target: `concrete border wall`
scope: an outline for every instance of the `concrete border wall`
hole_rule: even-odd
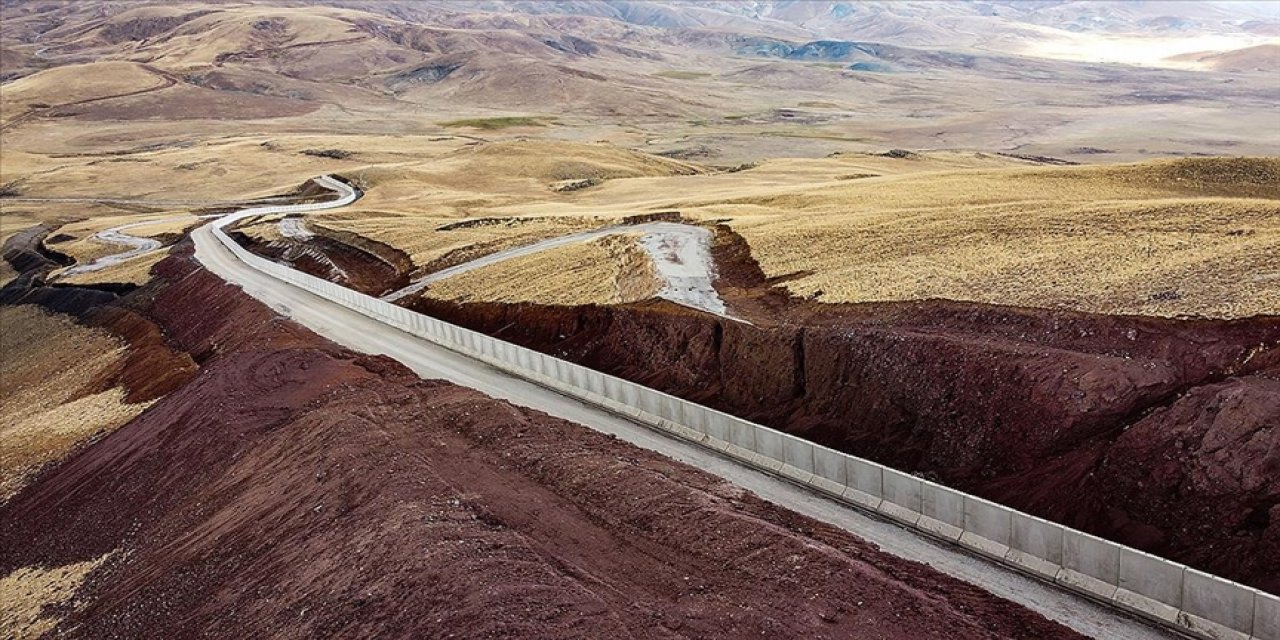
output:
[[[615,377],[420,314],[275,263],[243,249],[222,230],[227,224],[254,215],[318,210],[343,206],[359,197],[351,187],[325,176],[316,181],[344,195],[339,200],[305,205],[264,207],[239,212],[215,221],[213,233],[238,258],[255,269],[443,347],[487,363],[522,378],[720,452],[756,468],[779,475],[864,510],[870,511],[1063,587],[1199,638],[1248,640],[1280,640],[1280,598],[1261,591],[1035,517],[971,495],[865,460]]]

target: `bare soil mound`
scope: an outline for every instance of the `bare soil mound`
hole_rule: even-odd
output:
[[[368,251],[324,235],[314,235],[303,241],[281,237],[268,242],[260,242],[241,232],[232,232],[237,241],[260,255],[283,263],[302,271],[370,295],[378,296],[396,290],[409,284],[408,270],[403,270]]]

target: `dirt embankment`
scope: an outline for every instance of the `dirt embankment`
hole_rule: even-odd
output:
[[[387,259],[384,252],[375,252],[368,241],[357,243],[353,238],[339,239],[330,235],[330,231],[326,229],[303,240],[284,237],[267,242],[260,241],[242,232],[231,231],[232,238],[255,253],[315,276],[370,295],[379,296],[410,284],[409,273],[413,264],[401,253],[403,260]],[[348,237],[356,235],[344,232]]]
[[[846,533],[781,510],[717,478],[584,428],[444,383],[422,381],[389,359],[354,355],[300,328],[177,255],[155,267],[163,287],[129,303],[202,367],[200,374],[131,422],[49,472],[0,509],[0,576],[31,567],[91,567],[74,598],[44,613],[62,618],[51,631],[77,637],[124,637],[404,635],[491,637],[850,637],[919,638],[1077,637],[1063,627],[925,567],[890,557]]]
[[[101,328],[122,339],[128,346],[124,358],[100,375],[90,393],[121,385],[126,389],[125,402],[136,403],[154,400],[185,384],[197,371],[196,365],[186,353],[173,348],[159,325],[138,312],[137,307],[149,305],[154,292],[164,287],[164,282],[156,282],[138,291],[136,286],[78,285],[47,285],[45,279],[51,270],[69,263],[63,256],[43,248],[43,240],[51,230],[41,225],[16,234],[5,244],[3,257],[20,275],[0,289],[0,304],[34,304],[53,312],[68,314],[87,326]],[[121,294],[137,292],[126,300]]]
[[[1108,316],[937,301],[892,304],[822,305],[762,292],[763,278],[736,269],[721,246],[722,292],[737,311],[746,310],[757,326],[723,320],[663,303],[575,308],[412,301],[420,311],[794,433],[829,446],[928,477],[1038,515],[1275,592],[1280,592],[1280,367],[1280,316],[1227,322]]]

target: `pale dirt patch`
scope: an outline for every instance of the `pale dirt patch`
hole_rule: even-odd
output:
[[[96,569],[116,553],[109,552],[95,559],[51,568],[32,566],[19,568],[0,579],[0,602],[5,603],[0,609],[0,636],[21,640],[37,638],[56,625],[62,619],[55,614],[45,614],[44,608],[54,606],[63,605],[71,601],[89,573]]]

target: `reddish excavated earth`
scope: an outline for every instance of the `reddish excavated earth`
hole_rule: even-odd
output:
[[[269,243],[259,242],[241,232],[232,231],[232,238],[258,254],[304,272],[376,297],[407,286],[410,282],[408,274],[412,266],[407,256],[395,256],[401,260],[387,260],[368,250],[321,234],[314,235],[303,242],[285,237]]]
[[[61,566],[121,550],[91,574],[53,633],[79,637],[287,637],[344,636],[589,637],[1068,638],[1077,634],[1013,604],[920,565],[889,556],[849,534],[781,509],[708,474],[570,423],[441,382],[423,381],[391,360],[348,352],[285,320],[177,254],[156,266],[160,279],[119,301],[162,330],[168,345],[199,363],[199,373],[128,424],[45,473],[0,510],[0,575],[30,565]]]
[[[756,322],[750,326],[660,302],[609,307],[559,307],[411,300],[408,305],[422,312],[561,357],[966,490],[1010,506],[1280,594],[1280,316],[1263,316],[1231,322],[1114,316],[943,301],[833,306],[788,298],[763,278],[743,242],[722,232],[716,248],[720,290],[734,311]]]

